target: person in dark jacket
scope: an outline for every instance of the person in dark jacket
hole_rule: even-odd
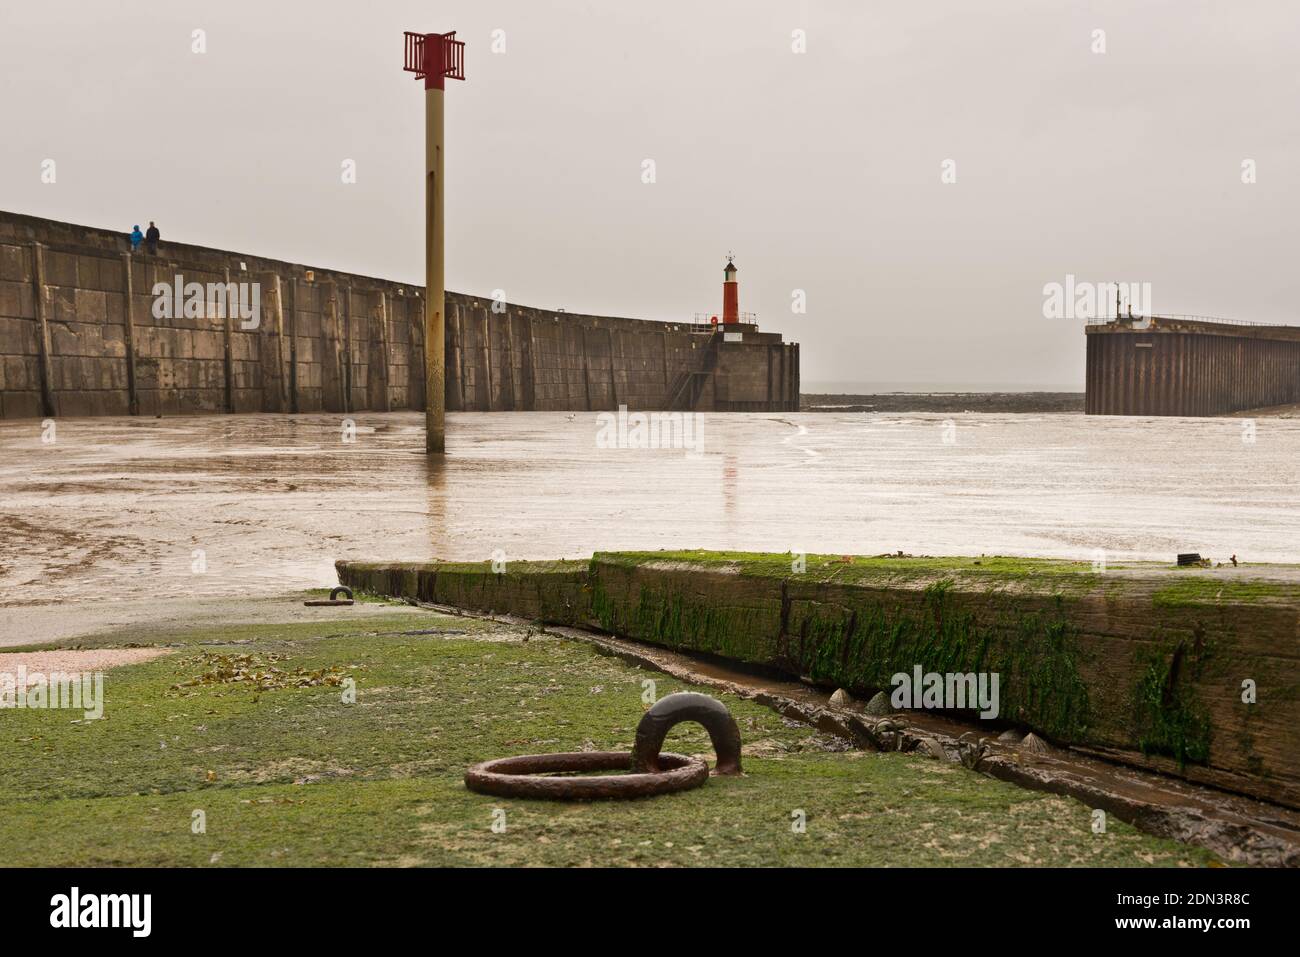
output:
[[[144,235],[137,224],[133,226],[133,230],[129,236],[131,245],[132,253],[136,252],[144,238]]]
[[[157,248],[160,237],[160,232],[153,221],[150,221],[150,225],[145,234],[145,241],[148,254],[157,255]]]

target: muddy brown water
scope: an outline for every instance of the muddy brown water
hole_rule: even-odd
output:
[[[1169,559],[1180,550],[1252,561],[1300,562],[1300,419],[1237,419],[1116,418],[1042,414],[705,414],[701,450],[599,448],[595,413],[482,413],[449,415],[446,459],[430,461],[422,453],[422,415],[354,413],[356,440],[347,442],[342,415],[60,419],[48,444],[40,420],[0,421],[0,607],[96,600],[262,595],[334,583],[335,559],[409,560],[576,557],[607,549],[710,548],[843,553],[996,554],[1090,558],[1103,548],[1108,560]]]

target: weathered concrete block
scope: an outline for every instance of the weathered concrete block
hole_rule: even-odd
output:
[[[91,414],[97,415],[112,415],[117,416],[128,415],[130,411],[129,397],[124,384],[119,388],[109,391],[97,393],[98,403],[98,410]]]
[[[263,393],[260,387],[254,388],[244,388],[236,387],[232,394],[233,405],[235,413],[251,413],[263,411],[262,406]]]
[[[136,373],[137,389],[140,393],[143,401],[143,391],[157,389],[160,383],[159,366],[159,360],[152,357],[138,355],[136,361]]]
[[[46,249],[44,253],[45,281],[47,285],[63,286],[74,288],[78,286],[78,276],[77,255]]]
[[[54,377],[54,387],[60,393],[69,393],[102,388],[99,371],[100,359],[70,355],[51,357],[51,367]]]
[[[337,562],[340,582],[360,591],[409,598],[488,612],[495,612],[556,624],[580,625],[592,622],[586,586],[588,563],[584,561],[561,561],[539,562],[508,562],[501,573],[494,572],[490,563],[411,563],[389,564]]]
[[[8,318],[0,314],[0,355],[38,355],[38,325],[33,319]]]
[[[69,417],[115,415],[128,415],[128,404],[125,392],[96,389],[71,392],[63,392],[58,395],[59,416]]]
[[[77,255],[77,280],[76,284],[80,289],[88,291],[101,291],[100,282],[100,277],[102,258],[95,255]]]
[[[40,393],[35,391],[19,391],[6,379],[3,393],[0,397],[0,416],[7,419],[28,418],[38,418],[43,416]]]
[[[246,361],[256,361],[259,355],[258,348],[258,340],[256,335],[251,333],[233,332],[231,340],[231,352],[233,360]]]
[[[175,330],[155,328],[146,330],[146,337],[147,347],[143,350],[145,354],[159,358],[172,359],[177,358],[177,348],[176,344],[178,336]]]
[[[782,615],[781,593],[767,579],[742,577],[724,569],[704,571],[696,564],[668,561],[659,562],[625,561],[618,555],[597,554],[592,560],[592,603],[594,615],[603,629],[649,642],[761,664],[773,664],[779,656]],[[726,601],[718,601],[725,591]]]
[[[105,297],[106,313],[106,323],[121,326],[125,321],[125,309],[124,305],[125,297],[124,293],[106,293]]]
[[[0,358],[0,362],[4,363],[6,389],[20,391],[37,391],[40,386],[38,360],[36,356],[8,355]]]
[[[65,321],[48,323],[48,328],[52,353],[55,358],[81,355],[81,343],[71,324]]]
[[[0,281],[9,281],[30,283],[32,278],[31,267],[31,257],[29,248],[24,246],[5,244],[0,244]]]
[[[125,289],[125,276],[123,262],[119,256],[105,258],[100,264],[98,288],[103,292],[122,294]]]
[[[152,295],[141,293],[140,287],[135,285],[132,298],[133,320],[139,326],[151,326],[160,321],[154,317],[154,306],[157,299]]]
[[[100,372],[100,381],[104,389],[125,394],[128,385],[127,366],[125,358],[112,357],[103,359],[99,364]]]
[[[80,417],[92,415],[95,407],[90,393],[80,390],[72,391],[60,391],[57,400],[60,417]]]
[[[235,388],[242,390],[258,390],[260,395],[261,383],[261,374],[260,366],[255,362],[241,360],[232,362],[232,380]]]
[[[24,283],[0,281],[0,315],[13,318],[35,319],[35,307],[34,292],[30,283]]]
[[[215,331],[197,330],[192,333],[193,352],[194,358],[209,360],[223,360],[224,354],[224,342],[222,333]]]
[[[68,286],[46,286],[47,316],[48,321],[65,323],[77,321],[76,300],[76,288]]]

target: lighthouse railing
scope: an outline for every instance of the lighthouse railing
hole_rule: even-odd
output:
[[[702,313],[696,312],[690,325],[693,332],[710,332],[714,326],[723,325],[722,313]],[[757,325],[757,314],[752,312],[743,312],[738,314],[738,322]]]

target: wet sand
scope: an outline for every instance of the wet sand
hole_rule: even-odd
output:
[[[702,451],[597,448],[595,413],[450,414],[446,460],[426,460],[419,413],[356,413],[356,441],[344,442],[339,415],[61,419],[54,444],[42,444],[39,420],[0,421],[0,608],[36,610],[34,606],[268,595],[333,584],[335,559],[486,560],[498,549],[507,558],[583,557],[604,549],[706,548],[844,553],[999,554],[1085,558],[1170,560],[1178,551],[1197,551],[1216,560],[1300,562],[1300,420],[1255,418],[1253,443],[1243,442],[1245,423],[1232,419],[1154,419],[1022,414],[882,414],[836,413],[706,415]],[[0,643],[16,644],[11,615],[0,618]]]
[[[300,594],[268,597],[178,598],[108,600],[87,599],[49,604],[0,606],[0,670],[10,658],[5,653],[8,648],[57,642],[94,635],[121,635],[124,642],[134,639],[141,633],[225,625],[290,624],[308,621],[327,623],[359,618],[375,612],[376,605],[359,603],[352,606],[306,607]],[[384,615],[418,614],[418,608],[390,604],[383,606]]]
[[[810,412],[877,412],[1011,413],[1080,413],[1084,412],[1085,394],[1080,392],[888,392],[865,394],[802,394],[800,408]]]
[[[26,669],[27,684],[37,683],[44,675],[57,674],[78,674],[100,671],[129,664],[146,662],[170,653],[169,649],[155,648],[65,650],[0,654],[0,675],[7,674],[16,678],[21,674],[20,669]]]

